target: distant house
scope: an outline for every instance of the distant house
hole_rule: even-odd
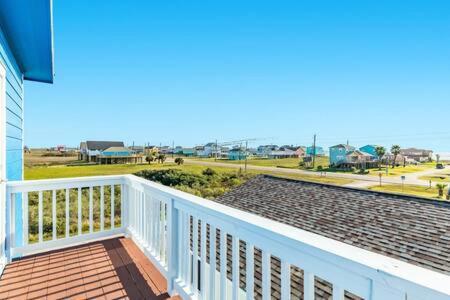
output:
[[[302,146],[299,146],[295,151],[295,153],[296,157],[301,158],[306,156],[306,147]]]
[[[323,148],[319,146],[314,146],[316,147],[310,146],[309,145],[306,149],[306,155],[309,156],[313,156],[315,152],[316,157],[317,156],[325,156],[325,152]]]
[[[188,157],[195,156],[196,154],[196,150],[193,148],[183,148],[181,154]]]
[[[380,146],[378,145],[370,145],[370,144],[359,148],[360,151],[371,154],[372,155],[378,159],[379,159],[378,155],[376,151],[376,148]]]
[[[290,149],[285,148],[281,148],[278,150],[270,151],[267,155],[268,158],[273,159],[289,158],[293,157],[297,157],[295,151]]]
[[[245,150],[245,149],[238,147],[240,148],[235,148],[231,149],[228,153],[228,159],[231,160],[245,160],[248,155],[248,154]]]
[[[271,144],[267,145],[262,145],[258,146],[257,151],[257,155],[261,157],[267,157],[270,152],[272,151],[276,151],[280,148],[276,145]]]
[[[343,164],[347,163],[347,156],[348,154],[356,149],[355,147],[345,144],[339,144],[333,146],[329,148],[329,153],[330,165],[335,166],[339,166]]]
[[[101,164],[109,164],[142,163],[143,161],[143,155],[136,154],[130,149],[125,147],[123,142],[115,141],[88,141],[80,143],[80,160]]]
[[[353,150],[346,155],[346,161],[343,165],[342,163],[341,166],[348,167],[358,167],[364,169],[369,168],[376,167],[378,163],[378,161],[374,155],[364,152],[360,150]]]
[[[421,149],[413,148],[404,148],[406,149],[401,149],[401,155],[409,159],[412,159],[418,162],[422,162],[431,161],[433,152],[432,150]]]

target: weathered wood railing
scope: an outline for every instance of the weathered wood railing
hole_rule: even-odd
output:
[[[180,294],[184,299],[272,299],[291,299],[297,298],[312,299],[316,296],[337,299],[348,297],[370,299],[450,299],[449,276],[415,266],[241,211],[130,175],[71,179],[16,182],[9,182],[6,187],[8,210],[9,222],[22,225],[23,244],[14,244],[14,236],[19,231],[14,225],[6,226],[5,235],[8,241],[4,250],[8,257],[42,251],[120,234],[129,235],[168,280],[169,291]],[[37,238],[30,242],[30,212],[22,213],[23,223],[17,222],[14,205],[20,196],[23,204],[31,202],[31,193],[36,193],[33,204],[37,204],[38,213]],[[58,211],[45,212],[44,192],[48,193],[46,202],[55,204],[55,194],[66,200],[61,205],[66,216],[60,230],[53,225],[58,220]],[[52,228],[43,228],[44,214],[51,215]],[[77,205],[77,216],[71,220],[71,201],[72,197]],[[88,218],[84,224],[82,207],[87,204]],[[115,203],[119,188],[121,207],[115,207]],[[116,221],[113,215],[120,210],[120,222]]]

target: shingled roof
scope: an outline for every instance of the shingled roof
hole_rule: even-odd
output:
[[[404,261],[439,272],[450,275],[450,203],[442,201],[349,188],[281,178],[264,175],[259,175],[215,200],[220,203],[333,239],[361,248]]]
[[[111,147],[124,147],[124,143],[119,141],[86,141],[87,149],[92,150],[104,150]]]

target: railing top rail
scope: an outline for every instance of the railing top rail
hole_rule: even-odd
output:
[[[36,180],[14,181],[8,181],[7,184],[8,192],[13,193],[48,190],[52,189],[75,188],[80,187],[101,185],[112,184],[120,184],[125,183],[126,175],[109,175],[105,176],[98,176],[80,177],[68,178],[48,179]]]
[[[333,263],[372,279],[390,283],[393,286],[403,287],[407,290],[415,290],[419,287],[424,287],[450,297],[450,276],[382,255],[294,227],[265,218],[190,194],[132,175],[126,175],[131,182],[139,183],[156,190],[191,208],[193,212],[198,211],[204,214],[221,219],[227,219],[238,227],[242,227],[274,240],[294,249],[298,247],[314,250],[311,254],[318,257],[330,258],[330,254],[342,258],[342,260],[333,260]]]
[[[132,175],[114,175],[110,176],[100,176],[41,180],[19,181],[11,181],[6,183],[8,193],[13,193],[93,186],[115,184],[124,184],[137,188],[141,187],[145,190],[150,190],[174,201],[175,206],[186,208],[190,213],[197,214],[201,217],[206,215],[209,220],[219,220],[223,223],[232,224],[234,228],[251,233],[283,247],[288,251],[303,251],[309,255],[366,278],[404,290],[413,291],[415,295],[431,295],[433,299],[447,299],[450,294],[450,276],[372,252],[319,235],[284,224],[208,200]]]

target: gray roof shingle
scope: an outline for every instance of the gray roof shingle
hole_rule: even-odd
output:
[[[361,248],[446,274],[450,276],[450,203],[442,201],[349,188],[282,178],[265,175],[260,175],[216,199],[219,203],[252,213]]]

